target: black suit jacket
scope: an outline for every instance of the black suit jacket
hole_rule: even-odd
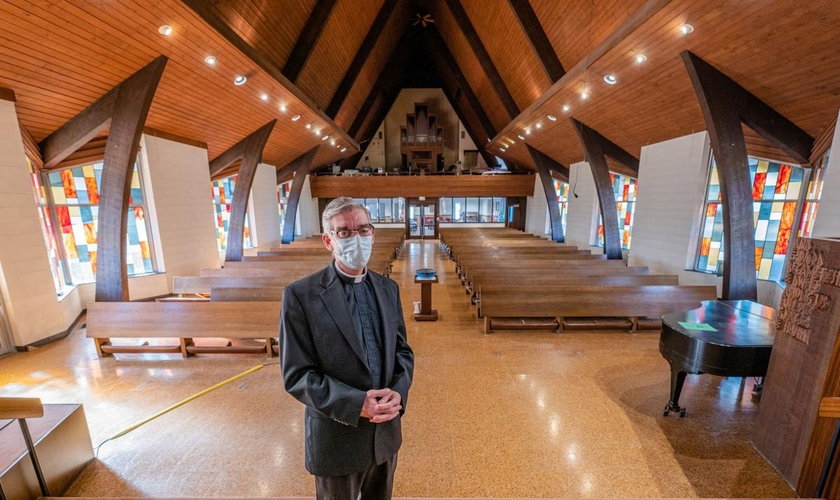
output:
[[[280,354],[285,390],[305,405],[305,432],[306,436],[305,465],[310,473],[320,476],[338,476],[359,472],[373,463],[381,464],[396,453],[402,442],[400,417],[405,410],[413,374],[414,356],[407,342],[398,285],[394,281],[368,270],[380,313],[383,339],[383,373],[385,386],[401,394],[403,409],[398,417],[386,423],[374,424],[360,416],[367,390],[372,389],[371,375],[361,341],[355,330],[342,283],[333,264],[324,269],[289,285],[284,289],[280,328]]]

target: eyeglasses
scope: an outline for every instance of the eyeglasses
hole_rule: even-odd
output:
[[[355,229],[350,229],[345,227],[341,227],[334,230],[328,231],[339,239],[344,239],[349,238],[355,234],[357,234],[360,236],[370,236],[374,234],[374,226],[369,224],[363,225]]]

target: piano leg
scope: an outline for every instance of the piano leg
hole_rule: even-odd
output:
[[[663,416],[668,416],[671,411],[678,412],[682,419],[686,413],[686,408],[681,408],[678,403],[687,373],[676,366],[672,364],[671,367],[671,396],[663,411]]]

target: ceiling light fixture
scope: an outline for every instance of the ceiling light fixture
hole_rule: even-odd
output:
[[[216,59],[214,56],[210,55],[205,58],[205,63],[212,66],[215,65],[216,61]]]
[[[536,126],[537,129],[540,129],[541,127],[541,123],[537,123]]]
[[[171,26],[167,25],[162,25],[164,26],[160,26],[158,30],[161,35],[168,36],[172,34],[173,30]]]
[[[296,114],[290,119],[294,122],[298,121],[299,120],[301,116],[298,114]]]
[[[281,105],[279,109],[280,109],[280,111],[285,113],[287,111],[287,107],[285,105]]]
[[[531,131],[530,129],[526,129],[525,132],[526,135],[530,135]]]
[[[499,151],[506,152],[506,149],[503,147],[498,148],[501,150]]]
[[[613,75],[606,75],[605,77],[604,75],[604,80],[607,84],[611,85],[615,85],[617,82],[617,78]]]
[[[509,147],[515,144],[515,141],[514,140],[510,140],[510,145],[507,147]]]
[[[680,30],[683,35],[691,34],[695,29],[691,24],[685,23],[680,26]]]
[[[550,121],[557,121],[557,120],[556,116],[548,114],[547,117]]]
[[[315,130],[314,134],[319,137],[321,136],[321,134],[320,130]]]
[[[311,123],[307,123],[305,126],[306,129],[311,129],[312,125]]]
[[[584,100],[588,99],[589,95],[590,94],[586,91],[585,91],[581,94],[581,98]]]
[[[324,135],[321,140],[324,141],[328,139],[329,137],[329,135]]]
[[[346,147],[345,147],[341,149],[340,152],[343,153],[346,151]]]
[[[235,77],[234,81],[235,85],[240,86],[246,83],[247,79],[247,77],[245,76],[239,75]]]
[[[516,136],[521,140],[525,140],[525,137],[521,135]]]
[[[568,112],[570,109],[571,108],[567,105],[563,105],[562,108],[562,109],[564,112]]]
[[[645,54],[639,53],[635,55],[635,61],[640,64],[646,62],[648,58],[647,57]]]
[[[335,141],[333,140],[331,140],[330,143],[331,145],[335,145]]]
[[[260,95],[260,99],[264,101],[268,101],[269,97],[267,94],[263,93]]]

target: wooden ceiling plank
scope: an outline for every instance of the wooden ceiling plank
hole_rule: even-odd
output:
[[[318,0],[311,14],[290,55],[282,69],[282,73],[291,81],[296,83],[304,67],[319,39],[325,27],[336,4],[336,0]]]
[[[483,108],[479,100],[473,91],[451,52],[440,34],[434,26],[429,26],[426,31],[427,39],[430,45],[430,50],[437,54],[436,60],[443,62],[439,66],[442,74],[444,69],[451,75],[466,97],[473,111],[478,118],[487,137],[493,137],[496,133],[495,128]]]
[[[520,114],[520,110],[502,78],[480,38],[478,33],[466,13],[459,0],[445,0],[445,2],[456,21],[461,31],[466,38],[493,88],[511,117],[515,117]]]
[[[525,122],[531,116],[551,98],[566,87],[568,83],[578,78],[594,62],[598,60],[655,14],[672,0],[647,0],[647,2],[624,21],[619,28],[612,33],[601,43],[596,47],[581,61],[565,73],[563,77],[555,83],[533,103],[525,110],[517,114],[513,120],[493,139],[494,143],[509,132],[516,124]]]
[[[365,63],[373,50],[393,11],[397,3],[397,0],[384,0],[382,5],[371,27],[358,50],[325,111],[330,118],[334,119],[339,111]]]
[[[560,61],[537,16],[528,0],[507,0],[516,17],[527,39],[543,68],[551,83],[555,83],[559,79],[566,73]]]
[[[252,48],[228,26],[227,26],[209,6],[201,0],[182,0],[213,28],[238,49],[302,102],[309,110],[317,115],[333,129],[333,133],[338,135],[353,148],[359,150],[359,144],[317,107],[317,105],[297,87],[275,66]]]

